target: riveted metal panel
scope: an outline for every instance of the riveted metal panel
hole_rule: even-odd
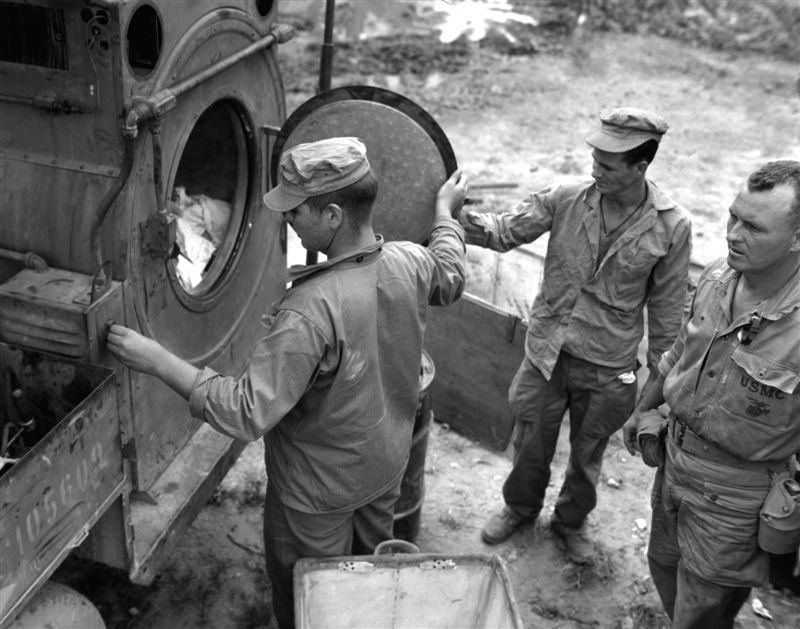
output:
[[[78,545],[111,502],[120,495],[126,479],[122,458],[114,372],[104,368],[0,343],[0,372],[17,393],[12,406],[4,408],[5,420],[32,419],[36,422],[32,431],[23,435],[28,441],[18,462],[0,472],[0,623],[12,616],[41,583],[45,581],[72,548]]]

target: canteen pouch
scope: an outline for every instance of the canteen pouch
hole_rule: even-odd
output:
[[[775,554],[786,554],[796,551],[800,542],[800,494],[797,483],[789,472],[784,472],[774,477],[770,490],[761,509],[758,533],[758,543],[763,550]]]

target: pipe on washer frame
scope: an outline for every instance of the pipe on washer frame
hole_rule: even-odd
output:
[[[335,10],[335,0],[326,0],[326,6],[324,28],[324,36],[321,50],[320,67],[319,92],[324,92],[331,89],[332,65],[334,48],[333,39],[334,16]]]
[[[234,54],[155,94],[145,98],[135,97],[127,114],[123,128],[123,136],[136,138],[139,125],[144,121],[161,116],[176,106],[177,97],[235,64],[241,60],[275,44],[280,44],[290,40],[294,35],[294,27],[279,24],[274,26],[266,36]]]
[[[38,272],[43,272],[48,270],[48,265],[43,258],[32,252],[18,252],[0,247],[0,258],[8,259],[22,263],[25,267],[30,268]]]
[[[100,229],[110,209],[127,182],[132,171],[134,147],[134,139],[130,137],[125,137],[123,160],[120,172],[113,184],[101,201],[92,222],[90,234],[90,249],[97,266],[98,271],[93,282],[92,290],[96,292],[98,296],[103,294],[111,285],[104,271],[104,261],[100,240]]]

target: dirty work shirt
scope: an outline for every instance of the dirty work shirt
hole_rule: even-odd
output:
[[[757,547],[759,512],[769,490],[771,472],[780,472],[792,455],[800,451],[800,270],[776,294],[757,307],[762,317],[759,331],[745,344],[751,312],[732,320],[730,307],[740,275],[722,259],[709,264],[701,275],[688,319],[672,347],[659,364],[660,373],[666,377],[663,393],[673,415],[701,438],[754,465],[750,470],[731,467],[679,450],[670,439],[663,486],[656,488],[663,496],[661,505],[654,505],[654,523],[649,553],[665,566],[675,561],[677,552],[689,571],[712,583],[728,587],[763,585],[768,577],[767,555]]]
[[[428,304],[448,305],[461,295],[464,284],[464,232],[455,220],[449,218],[435,219],[428,248],[409,242],[384,242],[382,238],[362,250],[312,266],[292,269],[292,286],[264,320],[267,335],[257,343],[247,371],[239,378],[225,378],[206,367],[197,377],[189,398],[192,414],[233,438],[253,440],[265,434],[267,475],[286,506],[305,513],[332,513],[356,509],[400,481],[408,458],[417,403],[423,339]]]
[[[800,451],[800,297],[800,273],[795,274],[774,296],[762,303],[758,311],[762,317],[760,328],[747,345],[741,342],[746,333],[742,327],[750,322],[752,312],[733,320],[731,316],[731,301],[741,273],[731,269],[722,258],[707,266],[699,281],[692,307],[691,318],[659,365],[660,374],[665,375],[664,396],[672,412],[699,436],[719,446],[727,452],[747,461],[784,461]]]
[[[526,356],[549,380],[561,349],[594,364],[629,370],[635,366],[638,346],[644,331],[643,306],[648,308],[648,366],[653,374],[663,352],[670,347],[679,329],[688,287],[688,269],[691,245],[691,226],[685,211],[648,180],[647,197],[639,218],[613,243],[604,257],[599,260],[600,218],[600,194],[593,183],[574,183],[546,189],[530,196],[513,213],[493,214],[468,212],[459,219],[466,231],[468,243],[502,252],[533,241],[546,232],[550,232],[542,283],[531,310],[526,339]]]

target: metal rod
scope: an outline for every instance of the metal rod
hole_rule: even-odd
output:
[[[518,183],[508,182],[490,182],[488,183],[470,183],[470,189],[488,189],[511,188],[516,188],[520,185]]]
[[[324,92],[330,90],[331,86],[333,53],[334,52],[333,35],[335,6],[335,0],[326,0],[326,5],[323,42],[321,50],[320,69],[319,91]]]
[[[174,85],[169,88],[173,95],[177,96],[205,81],[249,56],[263,49],[270,47],[276,43],[283,43],[291,39],[294,35],[294,30],[290,25],[279,25],[273,27],[266,36],[234,54]]]
[[[320,93],[331,90],[332,66],[334,49],[333,38],[334,19],[335,9],[335,0],[326,0],[323,41],[321,49],[320,67],[319,90]],[[306,264],[311,265],[316,264],[318,260],[318,256],[317,252],[307,251],[306,256]]]
[[[22,433],[26,431],[26,428],[20,427],[14,436],[9,438],[5,443],[2,452],[0,452],[0,456],[5,456],[7,454],[8,450],[13,443]]]
[[[90,250],[98,268],[99,272],[95,278],[93,289],[97,289],[97,296],[104,294],[111,286],[110,277],[106,276],[104,269],[104,259],[102,251],[101,234],[101,228],[112,206],[125,186],[132,171],[134,158],[134,139],[129,136],[124,136],[123,160],[119,174],[114,181],[111,187],[104,196],[95,212],[92,221],[90,233]]]
[[[145,98],[134,98],[132,104],[127,113],[122,133],[127,137],[136,137],[139,125],[146,120],[161,116],[176,106],[178,96],[193,88],[239,62],[243,59],[271,46],[289,41],[294,35],[294,27],[279,24],[274,26],[266,36],[241,50],[173,85]]]
[[[37,255],[31,252],[18,252],[0,247],[0,258],[8,259],[20,262],[25,266],[39,272],[46,271],[48,270],[48,266],[44,259]]]

